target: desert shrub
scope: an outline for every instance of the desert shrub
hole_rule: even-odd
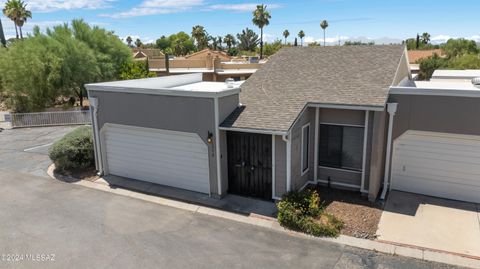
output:
[[[93,168],[95,164],[93,140],[93,132],[91,126],[82,126],[65,135],[63,138],[58,141],[50,148],[49,155],[50,158],[54,163],[58,172],[73,171],[81,169],[86,169]]]
[[[316,236],[329,236],[334,237],[338,236],[344,224],[334,216],[324,212],[320,202],[319,194],[314,190],[307,189],[302,191],[293,191],[284,195],[281,201],[277,204],[278,210],[278,222],[284,227]]]

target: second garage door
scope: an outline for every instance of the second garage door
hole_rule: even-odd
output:
[[[106,129],[104,135],[106,150],[105,148],[108,170],[109,174],[185,189],[198,192],[206,193],[210,193],[209,180],[209,171],[208,150],[207,146],[201,138],[195,133],[176,132],[172,131],[119,125],[109,125]]]
[[[476,136],[459,135],[440,133],[409,131],[396,140],[394,146],[394,153],[392,161],[392,189],[464,201],[480,203],[480,137]]]

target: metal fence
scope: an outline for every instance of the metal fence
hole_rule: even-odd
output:
[[[28,113],[11,113],[11,123],[13,128],[24,127],[38,127],[43,126],[66,125],[74,125],[87,124],[91,123],[90,110],[85,110],[81,111],[66,111],[50,112]]]

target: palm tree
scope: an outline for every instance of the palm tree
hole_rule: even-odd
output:
[[[430,41],[431,35],[429,33],[425,32],[426,33],[423,33],[421,38],[423,43],[426,44],[428,44]]]
[[[222,37],[220,36],[216,37],[212,37],[212,44],[213,50],[221,50],[222,48]]]
[[[323,30],[324,38],[324,47],[326,44],[326,39],[325,32],[326,34],[326,29],[329,25],[327,21],[325,20],[323,20],[320,24],[320,26]]]
[[[129,47],[132,47],[132,44],[133,40],[131,36],[127,36],[126,41]]]
[[[26,7],[27,5],[22,2],[21,3],[22,7],[20,10],[19,17],[18,21],[17,21],[20,32],[20,36],[23,40],[22,26],[26,23],[29,18],[32,18],[32,14],[31,11],[27,10]]]
[[[228,50],[229,50],[236,44],[236,40],[234,36],[230,34],[227,34],[223,39],[224,42],[227,46]]]
[[[285,39],[285,46],[287,43],[287,39],[290,34],[288,30],[284,30],[283,35]]]
[[[197,26],[192,27],[192,36],[195,40],[196,41],[198,50],[202,50],[204,47],[207,34],[203,26],[199,25],[195,25]]]
[[[135,46],[138,48],[140,48],[142,45],[142,43],[140,39],[138,37],[135,42]]]
[[[303,46],[303,39],[305,36],[305,34],[303,30],[301,30],[298,34],[299,39],[300,37],[301,42],[301,46]]]
[[[238,44],[238,48],[241,50],[251,51],[255,51],[256,48],[259,42],[259,38],[257,34],[252,30],[248,28],[245,29],[241,31],[243,32],[237,34]]]
[[[260,59],[264,58],[263,57],[263,28],[268,25],[269,25],[269,21],[271,17],[270,13],[266,10],[267,6],[263,4],[257,6],[256,10],[253,13],[253,18],[252,20],[253,24],[259,27],[261,32],[260,39]]]
[[[5,4],[5,6],[2,11],[5,16],[11,19],[14,23],[15,24],[16,36],[17,40],[19,37],[19,30],[20,32],[20,38],[23,38],[22,28],[29,18],[32,18],[32,12],[26,9],[27,6],[23,1],[19,0],[8,0]]]

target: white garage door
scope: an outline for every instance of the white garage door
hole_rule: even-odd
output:
[[[425,132],[409,131],[396,140],[394,146],[394,153],[392,162],[392,189],[452,199],[478,203],[480,202],[480,136],[472,136]]]
[[[207,146],[197,134],[128,126],[114,125],[108,125],[104,135],[106,147],[106,156],[109,174],[180,188],[203,193],[209,193],[209,179],[208,150]]]

